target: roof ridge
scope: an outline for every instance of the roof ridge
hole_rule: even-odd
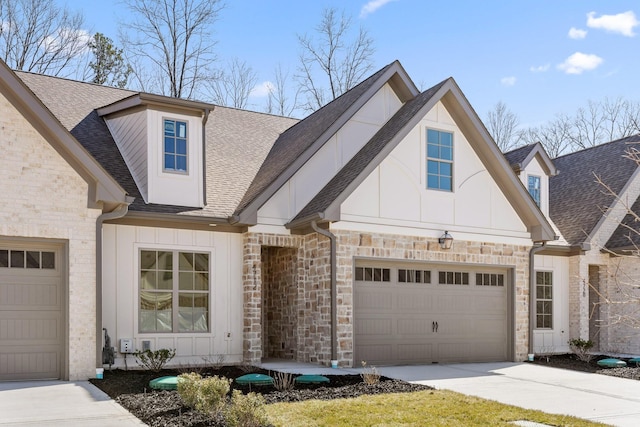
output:
[[[638,138],[638,141],[629,141],[632,142],[640,142],[640,132],[635,134],[624,137],[619,138],[614,140],[605,142],[578,150],[570,153],[564,154],[553,159],[554,160],[563,158],[577,154],[583,153],[590,150],[595,149],[624,141],[625,140],[633,138]]]

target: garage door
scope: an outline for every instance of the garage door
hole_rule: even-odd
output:
[[[61,378],[61,371],[64,341],[63,332],[63,283],[59,260],[61,251],[55,248],[3,245],[0,241],[0,380],[20,380]]]
[[[362,361],[377,365],[501,361],[508,360],[510,344],[508,298],[508,269],[444,265],[389,264],[369,262],[358,262],[355,267],[354,282],[354,324],[355,366]]]

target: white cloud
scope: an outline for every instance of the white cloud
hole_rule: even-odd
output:
[[[599,17],[595,17],[595,12],[589,12],[587,15],[587,26],[591,28],[602,29],[611,32],[621,34],[628,37],[632,37],[636,34],[633,31],[634,27],[638,26],[640,23],[637,19],[633,11],[629,11],[613,15],[602,15]]]
[[[536,73],[541,72],[545,72],[549,70],[550,66],[550,64],[546,64],[538,66],[533,67],[535,66],[530,67],[530,71]]]
[[[572,27],[569,31],[568,36],[572,39],[583,39],[587,36],[587,31],[585,30],[579,29]]]
[[[85,30],[74,30],[67,28],[60,28],[52,35],[46,36],[42,41],[42,47],[49,53],[60,51],[68,55],[73,56],[79,55],[89,51],[88,43],[92,37],[90,33]],[[73,43],[70,43],[63,46],[62,43],[68,42],[73,40]]]
[[[275,87],[273,83],[269,81],[265,81],[255,86],[251,91],[249,96],[254,97],[265,97],[269,95],[269,93],[273,91]]]
[[[504,86],[511,87],[509,86],[514,86],[517,80],[515,76],[509,76],[501,79],[501,84]]]
[[[360,18],[364,18],[368,15],[373,13],[383,6],[390,2],[398,0],[369,0],[361,9],[360,14]]]
[[[558,69],[562,70],[567,74],[580,74],[585,71],[593,70],[603,63],[603,59],[593,54],[585,54],[580,52],[576,52],[570,56],[562,63],[558,65]]]

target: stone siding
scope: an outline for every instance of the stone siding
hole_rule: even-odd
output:
[[[66,243],[68,248],[68,279],[65,284],[68,303],[65,310],[68,320],[67,338],[68,344],[66,365],[69,380],[84,380],[95,375],[96,359],[96,317],[95,302],[96,270],[95,235],[96,219],[101,213],[100,209],[88,209],[88,185],[60,155],[1,94],[0,97],[0,179],[4,183],[0,211],[0,237],[14,237],[40,239],[56,239]]]
[[[331,289],[330,242],[327,237],[314,233],[304,236],[286,236],[258,233],[245,233],[245,254],[244,267],[245,325],[244,351],[245,361],[254,363],[267,356],[291,357],[296,361],[329,364],[331,359]],[[408,236],[357,232],[335,230],[337,253],[337,357],[341,366],[353,366],[353,275],[355,259],[362,258],[490,265],[514,268],[515,323],[514,328],[515,360],[524,360],[528,352],[528,313],[529,301],[528,262],[529,246],[473,242],[455,241],[452,250],[443,251],[435,239]],[[281,350],[282,344],[290,343],[294,348]],[[285,299],[286,303],[268,300],[275,297]],[[287,338],[292,328],[297,331],[295,337]],[[292,315],[291,304],[297,307],[297,316]],[[274,337],[277,328],[284,336]],[[276,267],[283,270],[279,273],[274,272]],[[263,295],[266,300],[263,313]],[[262,338],[266,334],[266,344]]]

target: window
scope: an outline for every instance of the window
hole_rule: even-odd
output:
[[[358,281],[388,282],[390,282],[390,268],[358,267],[355,267],[355,280]]]
[[[187,122],[168,119],[164,119],[164,171],[187,172]]]
[[[427,132],[427,188],[432,189],[436,189],[448,191],[452,191],[453,146],[453,134],[451,133],[428,129]]]
[[[403,283],[431,283],[431,272],[428,270],[399,269],[398,269],[398,282]]]
[[[539,176],[528,176],[528,190],[531,196],[534,200],[538,206],[540,206],[541,188],[541,180]]]
[[[10,249],[0,249],[0,268],[38,269],[55,269],[55,253],[47,251],[20,250]]]
[[[210,287],[209,274],[209,253],[158,251],[142,250],[140,254],[140,265],[139,328],[140,332],[207,332],[209,328],[209,291]]]
[[[449,272],[439,271],[439,284],[452,285],[469,285],[469,272]]]
[[[552,272],[538,272],[536,274],[536,328],[547,329],[552,329],[552,284],[553,280],[552,276]]]
[[[504,287],[504,275],[502,274],[476,273],[476,286],[491,286]]]

